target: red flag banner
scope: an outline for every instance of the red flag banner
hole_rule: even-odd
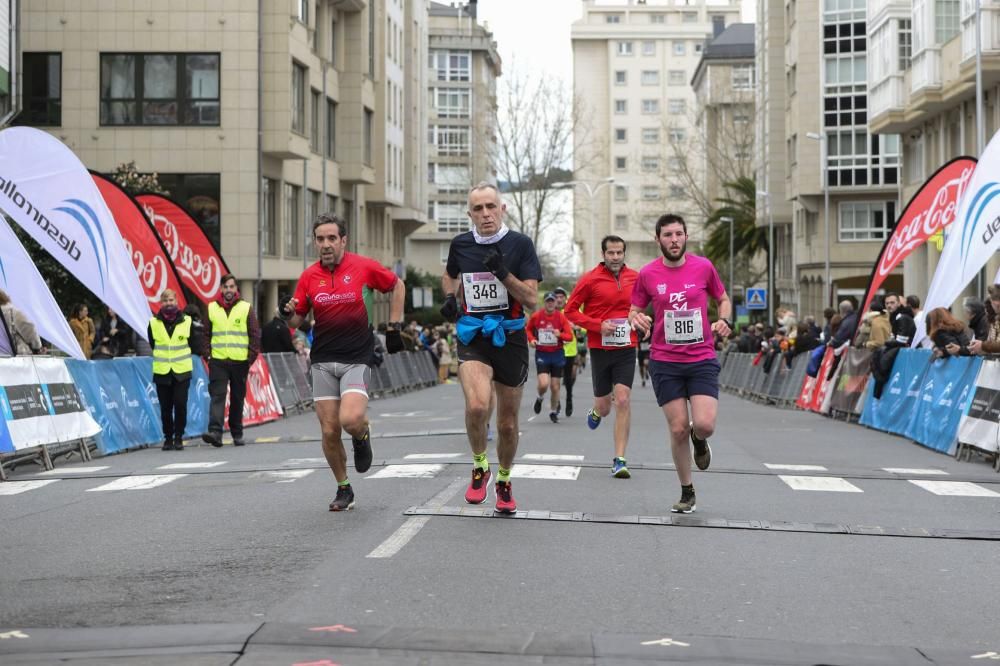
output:
[[[243,422],[245,426],[256,425],[275,420],[281,417],[283,413],[283,409],[273,383],[270,369],[264,356],[260,355],[251,367],[248,374],[243,412]],[[230,405],[230,396],[227,391],[225,410],[224,428],[228,431],[228,416]]]
[[[915,249],[926,242],[934,234],[950,225],[955,218],[962,197],[970,182],[977,163],[976,159],[969,157],[959,157],[948,162],[932,175],[910,200],[898,220],[890,237],[886,240],[874,268],[861,313],[867,312],[872,299],[888,275]]]
[[[160,305],[160,294],[167,288],[174,290],[177,295],[179,307],[183,309],[186,304],[180,280],[163,244],[139,204],[114,182],[97,173],[91,172],[92,177],[113,218],[122,237],[127,251],[134,265],[147,300],[153,313],[158,312]]]
[[[182,282],[205,303],[210,303],[219,294],[221,277],[229,271],[222,257],[198,224],[183,207],[162,195],[154,194],[141,194],[136,197],[148,217],[152,222],[177,270]]]

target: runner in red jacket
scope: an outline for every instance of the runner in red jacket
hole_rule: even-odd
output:
[[[593,408],[587,415],[588,426],[595,430],[609,413],[613,402],[616,411],[612,473],[616,478],[630,478],[625,458],[630,426],[630,395],[635,372],[637,336],[628,321],[633,286],[639,273],[625,265],[626,242],[618,236],[609,235],[602,239],[601,244],[604,261],[580,278],[567,303],[565,313],[571,322],[587,330],[588,347],[591,351],[591,367],[595,399]]]
[[[574,337],[571,324],[564,314],[556,309],[556,295],[549,291],[544,298],[544,309],[535,311],[529,319],[526,327],[529,346],[535,347],[535,354],[538,394],[534,404],[535,415],[540,413],[545,394],[551,387],[550,410],[549,419],[554,423],[558,423],[559,409],[560,380],[566,361],[562,345]]]

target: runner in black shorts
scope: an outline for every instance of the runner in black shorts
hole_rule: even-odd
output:
[[[494,184],[482,182],[470,190],[468,200],[473,229],[452,239],[442,284],[447,299],[440,312],[450,321],[461,314],[457,322],[459,373],[466,404],[466,426],[474,461],[472,480],[465,496],[467,502],[477,504],[486,502],[491,474],[486,453],[487,430],[492,386],[497,396],[498,459],[499,463],[496,491],[496,511],[513,514],[516,510],[510,482],[510,472],[518,445],[518,411],[528,371],[528,350],[524,311],[537,305],[537,286],[542,277],[540,264],[533,244],[527,236],[511,230],[503,222],[505,207]]]
[[[635,369],[637,336],[628,324],[627,317],[631,301],[631,291],[639,273],[625,265],[626,242],[618,236],[606,236],[601,243],[604,260],[596,267],[582,276],[574,288],[564,312],[570,321],[587,330],[588,347],[591,351],[591,368],[595,401],[587,417],[588,426],[595,430],[610,412],[613,403],[616,413],[614,432],[614,457],[612,461],[612,475],[618,478],[630,478],[625,457],[630,427],[630,398]]]
[[[711,464],[711,450],[708,441],[715,429],[718,406],[718,379],[720,367],[715,354],[713,333],[726,338],[730,332],[731,303],[715,268],[707,258],[686,254],[687,231],[685,222],[680,216],[668,214],[660,217],[656,225],[656,237],[663,257],[643,266],[633,290],[629,321],[638,330],[645,334],[652,330],[650,374],[657,400],[667,420],[670,432],[672,456],[681,486],[681,499],[671,509],[678,513],[692,513],[697,506],[691,474],[691,446],[694,446],[694,463],[703,471]],[[709,296],[718,302],[719,319],[710,325],[707,305]],[[653,317],[648,316],[645,311],[652,303]]]
[[[641,381],[641,385],[645,388],[648,377],[648,365],[650,342],[648,337],[639,340],[638,349],[638,365]]]
[[[566,390],[566,409],[565,413],[567,417],[572,416],[574,410],[573,401],[573,390],[577,374],[578,345],[577,332],[574,327],[573,336],[571,340],[564,342],[563,349],[565,360],[562,377],[564,386]],[[552,292],[556,299],[556,309],[563,313],[566,304],[568,295],[565,289],[557,286]]]

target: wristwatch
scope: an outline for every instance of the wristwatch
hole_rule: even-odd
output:
[[[733,325],[731,321],[729,319],[720,317],[720,319],[719,320],[725,323],[729,329],[733,330]]]
[[[399,331],[402,329],[403,323],[402,321],[398,321],[394,322],[387,322],[387,330],[392,330]]]

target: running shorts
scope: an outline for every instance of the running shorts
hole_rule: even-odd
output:
[[[693,363],[671,363],[650,359],[649,364],[649,373],[659,407],[676,399],[687,399],[694,395],[704,395],[719,399],[719,375],[721,367],[717,359],[710,359]]]
[[[324,362],[311,364],[312,382],[314,401],[328,400],[332,399],[339,400],[345,393],[359,393],[368,398],[368,388],[371,378],[371,368],[364,364],[348,364],[333,362]]]
[[[526,333],[523,329],[506,333],[506,344],[502,347],[495,347],[490,340],[478,334],[468,345],[458,342],[458,362],[475,361],[483,363],[493,368],[493,380],[503,385],[516,388],[524,384],[528,376],[529,350]]]
[[[632,388],[636,365],[636,347],[628,347],[619,349],[591,349],[591,367],[593,383],[593,389],[595,397],[602,397],[612,393],[614,385],[619,384]]]
[[[562,376],[562,369],[565,367],[567,360],[562,350],[551,352],[540,352],[536,350],[535,354],[536,374],[550,374],[558,378]]]

